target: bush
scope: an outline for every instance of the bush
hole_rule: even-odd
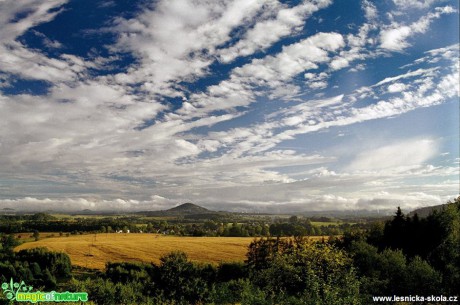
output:
[[[273,304],[287,304],[298,301],[302,304],[359,304],[359,283],[352,266],[351,260],[345,252],[325,243],[310,243],[307,239],[298,238],[288,240],[270,239],[255,241],[251,244],[248,254],[248,264],[250,268],[250,280],[264,292],[265,296],[269,298]],[[259,294],[256,290],[252,292]]]

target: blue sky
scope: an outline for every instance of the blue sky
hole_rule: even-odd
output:
[[[443,203],[459,194],[459,1],[440,0],[288,1],[266,0],[203,1],[169,0],[165,1],[1,0],[0,5],[0,207],[21,210],[111,210],[132,211],[165,209],[184,202],[193,202],[213,209],[241,211],[288,212],[315,210],[387,210],[399,205],[408,210],[418,207]]]

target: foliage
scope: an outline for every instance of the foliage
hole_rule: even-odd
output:
[[[0,258],[4,260],[8,258],[9,257],[13,256],[13,250],[18,244],[19,246],[19,241],[12,235],[0,235],[1,247],[0,254]]]
[[[63,253],[50,252],[43,248],[39,248],[31,250],[24,250],[17,253],[12,252],[12,248],[17,242],[10,236],[3,236],[2,240],[3,244],[0,253],[3,259],[0,263],[0,281],[3,283],[10,282],[12,279],[19,280],[38,289],[46,289],[51,290],[56,289],[57,285],[70,279],[71,273],[71,266],[69,257]]]
[[[19,251],[16,255],[16,259],[25,263],[31,264],[36,263],[43,270],[48,269],[54,276],[62,278],[69,278],[71,275],[71,264],[70,259],[67,254],[63,253],[55,252],[50,252],[44,248],[34,248],[36,249],[23,250]]]
[[[289,299],[289,304],[293,302],[305,302],[302,304],[359,304],[359,283],[352,267],[351,260],[344,251],[338,249],[327,243],[313,243],[303,238],[294,239],[263,239],[253,242],[249,247],[247,263],[250,269],[250,276],[251,282],[261,289],[273,304],[280,304]]]
[[[299,216],[283,217],[263,217],[259,215],[245,215],[234,213],[210,214],[198,214],[182,216],[178,215],[170,217],[150,217],[143,215],[129,215],[121,216],[117,215],[100,217],[95,215],[58,217],[43,213],[38,213],[33,215],[0,215],[0,232],[10,233],[31,232],[35,231],[42,232],[58,232],[61,236],[65,233],[79,234],[83,232],[96,233],[128,232],[135,233],[158,233],[170,235],[189,236],[258,237],[267,236],[334,235],[340,234],[351,228],[365,228],[367,223],[360,221],[351,225],[345,221],[341,223],[336,220],[324,217],[316,218],[307,218]],[[321,222],[316,225],[312,225],[312,220]]]
[[[35,241],[38,241],[40,236],[40,234],[38,230],[34,230],[33,235],[31,236],[33,236]]]
[[[207,299],[209,292],[209,288],[205,270],[206,267],[194,264],[187,259],[187,255],[183,252],[173,252],[160,259],[158,284],[159,288],[163,290],[164,295],[169,299],[174,299],[180,303],[189,304],[195,304],[200,303]]]
[[[416,213],[413,217],[405,216],[398,207],[392,220],[388,221],[383,225],[376,224],[365,234],[347,234],[341,244],[352,256],[361,281],[362,295],[369,299],[371,295],[388,295],[433,294],[460,295],[460,197],[446,204],[441,211],[435,211],[426,218],[419,219]]]

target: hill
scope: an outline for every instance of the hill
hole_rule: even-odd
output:
[[[447,204],[443,204],[439,205],[420,208],[413,211],[408,214],[408,216],[413,216],[416,214],[421,218],[427,217],[428,216],[435,211],[440,211]]]
[[[140,212],[148,216],[175,216],[175,217],[179,216],[197,218],[195,217],[202,218],[208,218],[213,216],[217,216],[226,213],[220,212],[212,211],[198,205],[191,203],[185,203],[167,210],[156,211]]]
[[[196,205],[192,203],[185,203],[175,207],[174,207],[163,212],[170,214],[188,215],[199,214],[205,214],[216,213],[203,207]]]

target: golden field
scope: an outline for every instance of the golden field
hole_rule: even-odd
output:
[[[255,237],[187,237],[160,235],[155,234],[125,233],[100,233],[96,234],[76,235],[57,237],[50,237],[37,241],[27,242],[15,248],[15,251],[40,247],[45,247],[52,251],[65,252],[70,256],[72,264],[77,266],[96,269],[104,269],[106,262],[148,262],[159,263],[160,257],[173,251],[184,251],[192,261],[199,262],[217,264],[221,262],[244,261],[248,246]],[[309,238],[316,241],[324,237],[317,236]]]
[[[76,235],[48,238],[34,242],[27,242],[17,247],[15,251],[39,247],[45,247],[52,251],[66,252],[70,257],[73,265],[90,268],[103,269],[108,261],[117,262],[125,261],[132,262],[150,262],[159,263],[159,258],[172,251],[184,251],[192,261],[216,264],[220,262],[243,261],[249,244],[255,239],[251,237],[185,237],[148,234],[120,234],[112,233],[108,234],[100,233],[101,234]]]

